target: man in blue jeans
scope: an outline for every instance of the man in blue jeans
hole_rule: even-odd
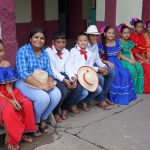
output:
[[[98,37],[101,34],[98,31],[96,26],[94,25],[90,25],[92,26],[89,26],[86,32],[86,33],[88,36],[89,43],[88,44],[88,49],[92,52],[93,56],[93,61],[95,68],[94,68],[98,75],[100,81],[100,85],[102,88],[102,92],[95,98],[100,102],[98,103],[100,107],[107,110],[107,109],[111,109],[111,103],[108,98],[108,94],[113,81],[115,76],[114,65],[111,63],[109,66],[109,67],[101,61],[99,54],[99,50],[97,45]]]

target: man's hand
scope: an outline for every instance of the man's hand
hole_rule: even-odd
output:
[[[73,89],[77,87],[77,77],[73,77],[71,78],[72,80],[72,87]]]
[[[107,75],[108,73],[108,69],[105,67],[100,67],[102,68],[98,68],[100,69],[98,70],[100,74],[105,75],[103,74]]]
[[[65,79],[63,80],[64,84],[68,87],[66,88],[72,89],[72,81],[68,80],[69,79]]]

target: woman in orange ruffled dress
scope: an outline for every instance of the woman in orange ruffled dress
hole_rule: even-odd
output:
[[[144,26],[146,30],[146,33],[145,31],[144,35],[146,42],[146,57],[149,61],[150,59],[150,21],[147,21]]]
[[[150,92],[150,68],[149,70],[150,66],[150,60],[148,59],[147,58],[146,46],[146,42],[143,32],[143,22],[137,18],[132,18],[131,23],[131,25],[135,25],[134,26],[135,31],[131,33],[130,38],[130,40],[134,42],[135,44],[135,46],[132,50],[132,54],[133,53],[136,60],[140,62],[143,67],[144,73],[144,93],[149,94]]]

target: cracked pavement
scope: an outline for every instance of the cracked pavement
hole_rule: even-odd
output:
[[[54,150],[149,150],[150,148],[150,95],[138,95],[138,99],[127,106],[116,106],[111,110],[104,111],[93,105],[91,112],[85,112],[81,111],[78,115],[69,114],[69,118],[60,124],[57,125],[56,132],[54,136],[54,142],[52,143],[43,145],[36,148],[35,150],[49,150],[47,149]]]

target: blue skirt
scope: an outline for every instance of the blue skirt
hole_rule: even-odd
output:
[[[121,62],[118,58],[116,55],[116,57],[112,56],[113,57],[108,57],[108,61],[109,61],[113,63],[115,67],[115,71],[116,73],[115,78],[113,82],[110,90],[110,94],[109,97],[111,101],[112,102],[116,104],[124,105],[128,105],[131,101],[137,99],[136,94],[134,90],[134,85],[132,77],[129,71],[123,67],[122,63]]]

